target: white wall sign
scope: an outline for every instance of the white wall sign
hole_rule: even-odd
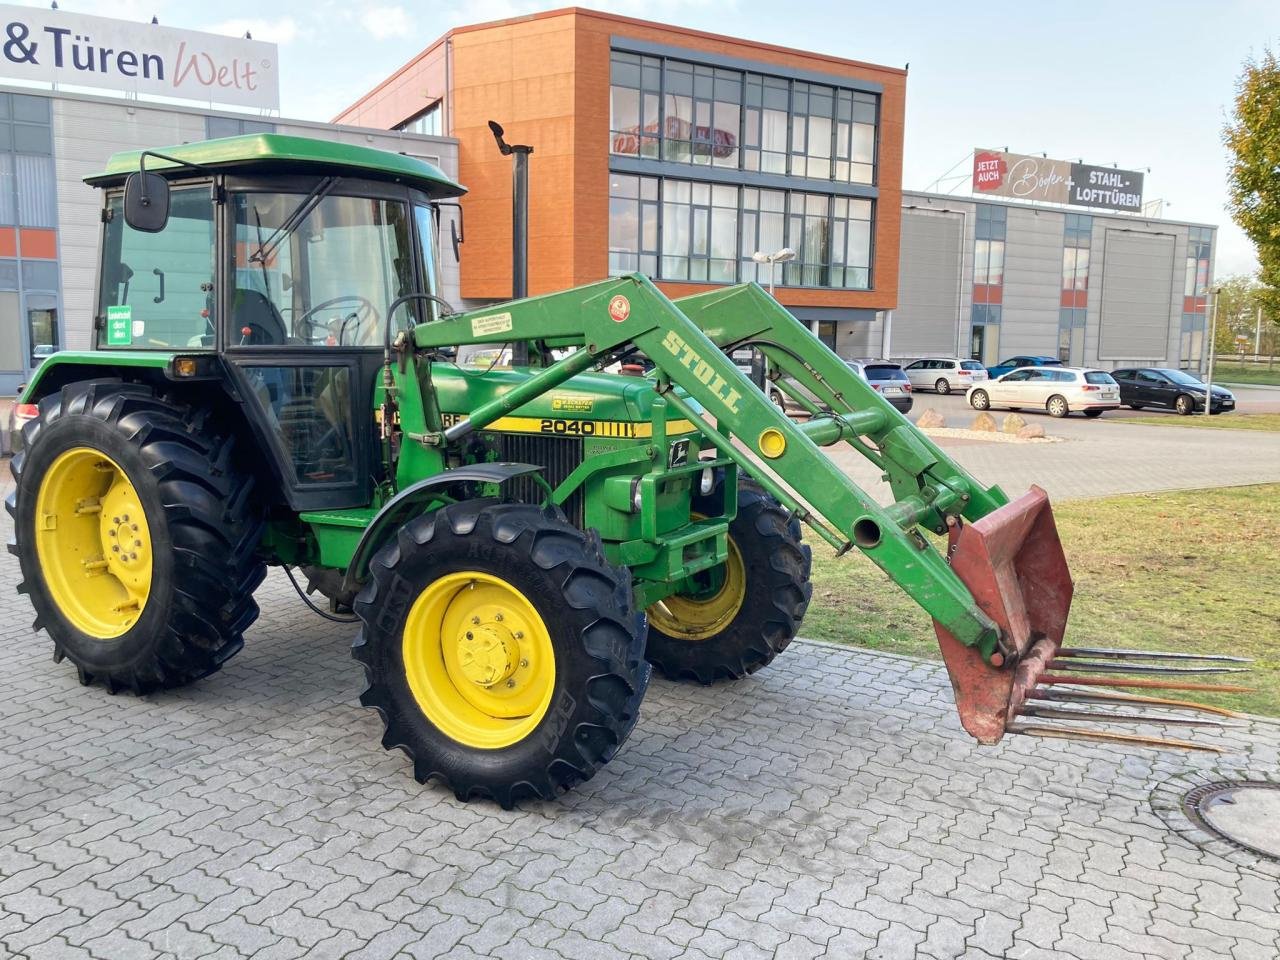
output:
[[[272,109],[279,108],[278,51],[276,44],[142,23],[82,15],[59,10],[0,5],[0,77],[26,81],[36,81],[105,88],[132,93]]]

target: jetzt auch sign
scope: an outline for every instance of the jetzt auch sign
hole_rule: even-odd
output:
[[[141,23],[75,14],[59,10],[0,5],[0,77],[112,89],[125,92],[270,109],[279,108],[278,53],[276,44]]]

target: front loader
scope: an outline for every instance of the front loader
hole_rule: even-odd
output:
[[[455,315],[438,296],[437,216],[463,190],[426,162],[364,148],[265,134],[120,155],[90,181],[105,191],[96,350],[51,356],[21,398],[29,418],[9,503],[26,592],[59,660],[70,659],[82,680],[142,694],[212,674],[241,647],[267,565],[279,565],[317,613],[360,625],[353,650],[369,681],[360,701],[382,715],[385,747],[405,750],[420,781],[441,780],[461,798],[547,798],[589,777],[620,748],[636,721],[652,664],[673,678],[704,682],[741,677],[766,665],[795,637],[812,596],[803,525],[843,554],[858,549],[933,616],[964,729],[987,745],[1013,733],[1196,747],[1079,724],[1099,720],[1192,723],[1187,715],[1142,717],[1138,705],[1213,713],[1199,705],[1092,689],[1161,684],[1132,674],[1234,672],[1233,659],[1063,647],[1073,587],[1046,494],[1037,488],[1015,500],[976,482],[755,283],[672,301],[640,274]],[[883,507],[851,481],[821,448],[846,442],[882,470],[895,502]],[[750,345],[767,357],[771,380],[767,396],[725,354]],[[768,398],[780,390],[807,410],[796,423]],[[647,378],[603,372],[641,358],[654,365]],[[480,367],[459,362],[462,347],[495,359]],[[498,364],[513,344],[529,365]]]

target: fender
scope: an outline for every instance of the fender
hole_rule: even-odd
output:
[[[535,464],[503,462],[488,462],[455,468],[417,482],[403,489],[384,505],[365,530],[347,568],[343,582],[343,590],[355,590],[367,576],[369,561],[385,542],[388,535],[413,517],[425,506],[438,498],[439,493],[462,482],[501,483],[514,478],[540,472],[543,468]]]

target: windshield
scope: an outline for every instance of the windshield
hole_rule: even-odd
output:
[[[232,346],[288,345],[325,347],[342,346],[374,347],[383,345],[389,306],[395,299],[415,288],[410,228],[405,203],[375,198],[328,195],[321,191],[314,194],[238,193],[232,198],[235,236],[235,287],[232,303],[231,340]],[[397,318],[402,324],[412,307],[400,307]]]
[[[213,346],[214,208],[209,185],[173,187],[170,197],[170,219],[162,231],[155,233],[136,231],[127,225],[123,213],[123,197],[119,192],[108,198],[103,240],[103,258],[99,292],[98,345],[114,349],[196,348]]]
[[[1188,386],[1203,386],[1203,381],[1183,371],[1171,369],[1166,369],[1159,371],[1176,384]]]
[[[1114,385],[1115,381],[1108,373],[1100,371],[1089,371],[1085,373],[1085,381],[1090,384],[1109,385]]]

